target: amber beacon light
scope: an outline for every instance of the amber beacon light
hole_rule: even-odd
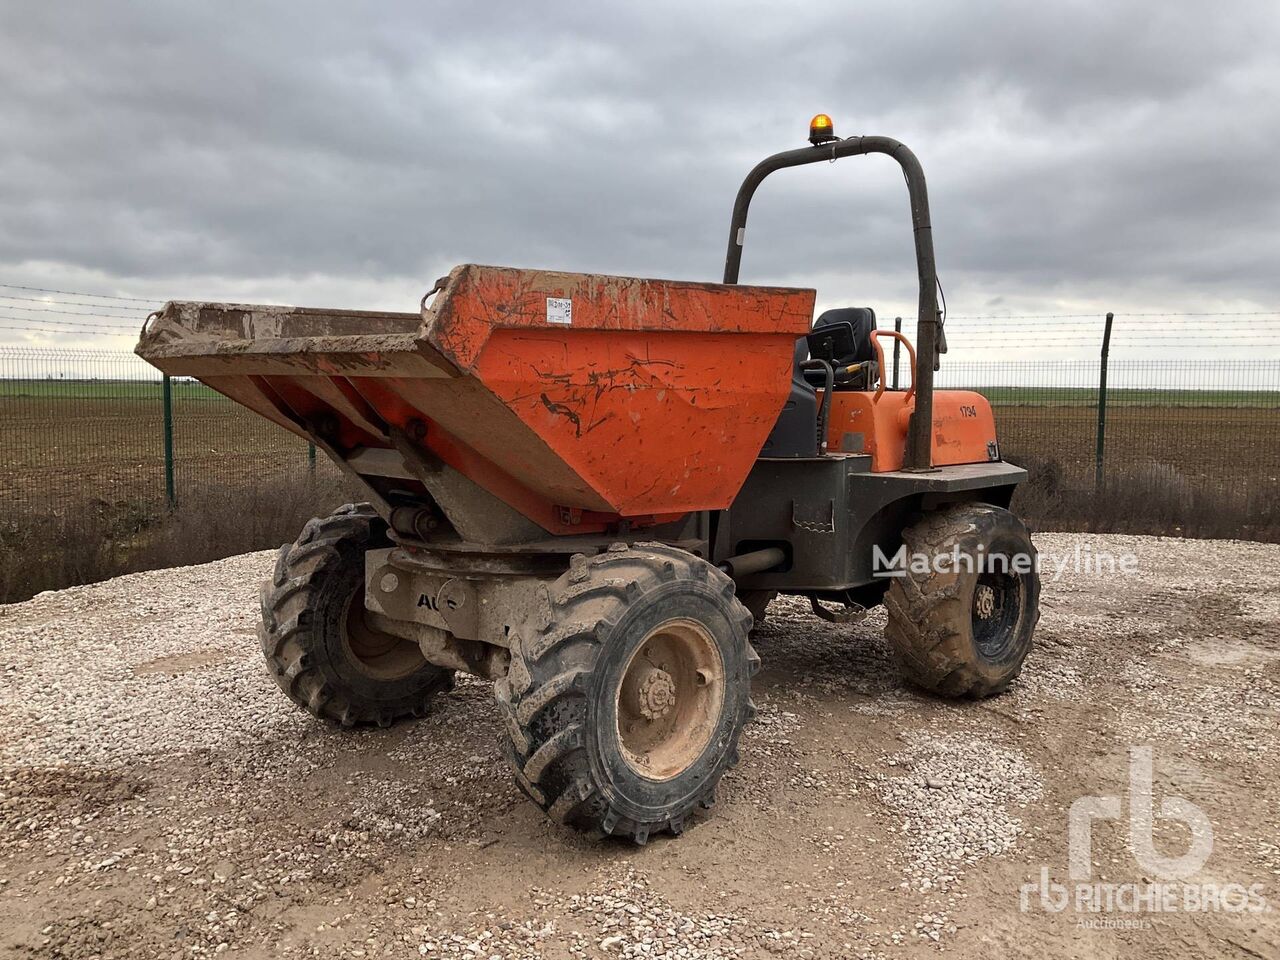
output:
[[[816,146],[828,142],[834,141],[839,139],[834,133],[833,121],[828,115],[821,113],[816,115],[811,119],[809,127],[809,142]]]

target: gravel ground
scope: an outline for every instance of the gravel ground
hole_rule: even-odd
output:
[[[580,838],[551,825],[515,791],[498,752],[489,685],[464,679],[427,720],[378,731],[334,732],[292,709],[266,674],[256,642],[256,585],[271,568],[270,553],[131,576],[0,607],[0,955],[18,957],[767,957],[996,956],[1280,956],[1280,927],[1273,912],[1096,913],[1019,908],[1023,883],[1067,882],[1067,810],[1079,796],[1127,794],[1130,746],[1153,746],[1156,802],[1175,794],[1201,807],[1213,822],[1214,851],[1188,885],[1259,884],[1266,898],[1280,904],[1276,705],[1280,682],[1280,546],[1043,534],[1041,553],[1068,554],[1077,546],[1138,556],[1136,576],[1067,575],[1046,585],[1037,648],[1012,691],[986,703],[946,703],[902,687],[881,637],[882,614],[850,628],[817,622],[800,602],[776,601],[756,640],[766,666],[755,682],[760,711],[713,813],[676,840],[658,839],[642,849]],[[1119,824],[1098,824],[1093,835],[1094,882],[1148,884]],[[1174,820],[1157,820],[1156,846],[1177,856],[1189,838]]]

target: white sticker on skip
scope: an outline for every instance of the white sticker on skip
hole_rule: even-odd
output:
[[[566,325],[572,325],[572,300],[567,298],[556,298],[548,297],[546,301],[546,318],[548,323]]]

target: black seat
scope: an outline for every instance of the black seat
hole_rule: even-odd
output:
[[[875,312],[870,308],[839,308],[826,311],[818,317],[811,332],[802,341],[813,359],[826,361],[837,371],[836,388],[852,389],[868,389],[878,374],[874,362],[875,354],[870,333],[876,329]],[[823,373],[811,370],[804,373],[805,381],[816,387],[822,386]],[[867,365],[858,369],[859,364]]]
[[[811,333],[806,336],[811,357],[826,360],[834,366],[845,366],[875,360],[875,355],[870,335],[876,328],[876,320],[874,310],[870,308],[839,308],[825,311],[817,319]]]

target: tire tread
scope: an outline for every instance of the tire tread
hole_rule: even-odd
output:
[[[733,583],[724,573],[684,550],[658,543],[639,543],[629,547],[620,543],[593,557],[574,556],[567,574],[546,595],[547,610],[536,611],[511,630],[511,661],[507,678],[494,685],[502,717],[505,746],[521,790],[555,821],[607,835],[619,835],[643,845],[656,831],[681,832],[689,811],[664,816],[656,822],[636,822],[614,810],[603,799],[591,773],[585,746],[586,689],[592,670],[609,631],[638,596],[678,578],[712,580],[731,601],[734,624],[751,616],[733,597]],[[705,807],[714,794],[715,782],[708,782],[692,803],[690,808]],[[760,660],[748,643],[745,653],[753,668]],[[729,748],[731,759],[736,760],[736,736]]]
[[[278,686],[296,705],[319,719],[344,727],[365,724],[387,726],[402,718],[425,715],[432,697],[451,686],[450,672],[439,670],[415,697],[356,706],[316,665],[315,651],[321,649],[315,612],[326,581],[342,564],[349,562],[350,552],[362,560],[364,549],[380,530],[374,527],[382,522],[368,504],[346,504],[328,517],[309,520],[295,541],[280,548],[270,581],[264,584],[260,594],[262,619],[258,636],[271,673]]]

